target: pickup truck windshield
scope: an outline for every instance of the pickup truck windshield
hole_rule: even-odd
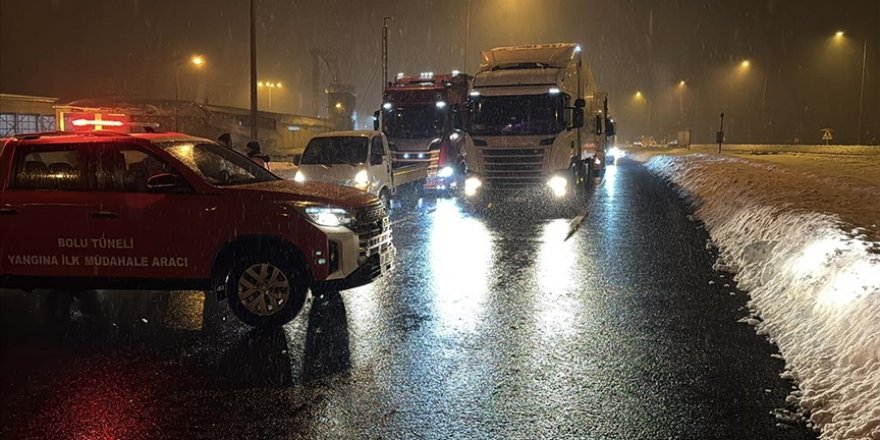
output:
[[[305,165],[310,164],[323,165],[344,164],[355,165],[364,163],[367,157],[368,145],[368,137],[349,136],[347,137],[333,137],[313,138],[308,144],[305,150],[300,163]]]
[[[544,94],[542,95],[496,96],[481,96],[472,98],[472,108],[470,126],[470,133],[477,135],[537,135],[554,134],[564,129],[565,125],[563,94]]]
[[[203,143],[199,144],[184,142],[174,142],[161,144],[164,149],[201,176],[209,183],[216,186],[225,186],[247,184],[278,180],[279,178],[246,157],[220,145]]]
[[[436,137],[443,133],[446,113],[443,109],[439,109],[433,104],[429,107],[400,108],[385,113],[385,131],[387,135],[393,138],[404,139],[412,139]]]

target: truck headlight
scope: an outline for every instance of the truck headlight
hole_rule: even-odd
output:
[[[454,169],[450,166],[445,166],[439,170],[438,175],[439,177],[446,178],[451,177],[454,173]]]
[[[547,184],[551,189],[554,195],[558,198],[564,197],[566,195],[567,191],[568,180],[561,176],[553,176],[548,180]]]
[[[322,206],[307,206],[304,210],[307,216],[316,224],[324,226],[343,226],[351,223],[353,219],[352,214],[347,210],[342,208]]]
[[[469,197],[475,195],[477,191],[482,185],[482,183],[479,178],[475,177],[468,177],[465,182],[465,195]]]
[[[299,183],[305,182],[305,177],[302,171],[298,170],[295,175],[294,177],[294,181],[297,182],[301,182]]]

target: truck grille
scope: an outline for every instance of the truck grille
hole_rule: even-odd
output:
[[[364,260],[390,244],[391,240],[391,232],[390,223],[384,207],[381,203],[377,202],[355,213],[355,220],[348,226],[351,230],[358,234],[359,242],[359,259]]]
[[[514,190],[542,184],[545,178],[543,168],[547,148],[502,149],[482,148],[483,160],[487,190]]]

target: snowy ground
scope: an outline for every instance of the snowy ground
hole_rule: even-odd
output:
[[[798,401],[823,439],[880,439],[880,240],[880,186],[877,182],[877,157],[846,160],[801,157],[795,154],[743,157],[691,154],[642,156],[650,170],[675,186],[694,206],[696,216],[704,222],[720,255],[717,270],[734,272],[740,287],[750,291],[753,317],[746,320],[778,345],[786,361],[788,372],[801,386],[789,399]]]

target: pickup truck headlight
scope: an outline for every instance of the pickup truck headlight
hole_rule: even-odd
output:
[[[438,176],[442,178],[446,178],[451,177],[454,173],[454,169],[450,166],[446,166],[442,168],[438,171]]]
[[[342,208],[321,206],[309,206],[304,208],[304,211],[309,218],[316,224],[324,226],[342,226],[350,224],[354,218],[348,210]]]
[[[369,182],[369,178],[368,174],[366,170],[360,170],[354,177],[353,182],[358,186],[366,186]]]
[[[302,171],[298,170],[297,171],[294,177],[294,181],[297,182],[305,182],[305,177]]]

